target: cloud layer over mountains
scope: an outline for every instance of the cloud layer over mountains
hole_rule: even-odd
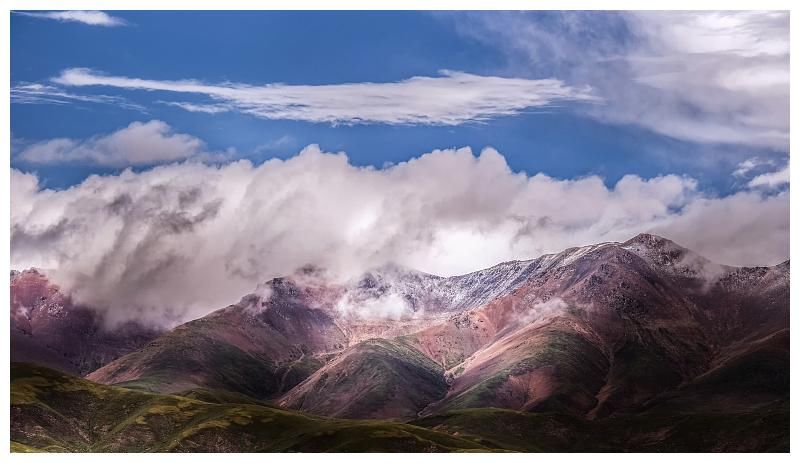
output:
[[[61,191],[43,189],[34,175],[11,170],[11,268],[43,267],[80,302],[106,309],[112,322],[135,318],[168,324],[204,315],[212,310],[234,302],[262,282],[310,263],[326,268],[337,278],[348,279],[370,268],[392,262],[439,275],[461,274],[508,260],[531,258],[573,246],[627,239],[640,232],[651,231],[670,238],[720,263],[739,265],[773,265],[788,258],[789,193],[750,189],[722,198],[706,196],[691,178],[670,175],[646,179],[630,174],[610,188],[597,176],[569,180],[512,172],[501,154],[489,147],[477,156],[467,149],[436,151],[384,169],[352,166],[344,154],[323,153],[314,144],[288,160],[272,159],[257,166],[246,160],[215,166],[190,161],[162,166],[139,173],[127,170],[116,176],[91,176],[77,186]]]

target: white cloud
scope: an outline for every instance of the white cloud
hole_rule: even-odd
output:
[[[364,270],[391,262],[439,275],[460,274],[512,259],[525,259],[579,245],[627,239],[641,232],[656,231],[723,264],[771,265],[788,258],[788,193],[770,195],[755,190],[721,198],[706,197],[691,178],[670,175],[646,179],[630,174],[609,188],[596,176],[568,180],[511,172],[503,156],[491,148],[476,156],[468,149],[436,151],[384,169],[352,166],[345,155],[324,153],[311,145],[296,156],[285,160],[273,159],[256,166],[245,160],[214,167],[192,162],[162,166],[138,173],[129,170],[114,176],[94,176],[64,191],[42,189],[35,176],[11,170],[11,263],[13,268],[40,267],[48,270],[82,302],[109,309],[113,320],[140,317],[156,320],[186,320],[238,300],[260,283],[313,262],[341,278],[351,278]]]
[[[743,161],[738,164],[736,170],[732,173],[736,177],[745,177],[756,169],[763,166],[772,164],[770,160],[766,160],[758,157],[753,157],[747,159]]]
[[[669,98],[670,104],[655,108],[663,114],[645,120],[649,127],[674,136],[702,141],[754,144],[787,149],[789,137],[789,18],[786,12],[740,12],[642,12],[635,14],[631,22],[636,32],[643,40],[643,44],[629,55],[628,61],[637,81],[658,90],[660,94]]]
[[[587,106],[585,112],[599,119],[616,123],[635,124],[671,137],[702,143],[731,143],[787,150],[789,138],[789,12],[714,11],[666,12],[593,13],[589,12],[552,12],[545,21],[532,19],[528,14],[508,13],[455,16],[459,30],[479,40],[488,42],[507,52],[514,70],[523,75],[548,73],[572,85],[589,84],[607,104]]]
[[[258,86],[233,83],[209,84],[194,80],[163,81],[104,75],[89,69],[75,68],[66,70],[52,81],[67,86],[103,86],[134,90],[142,90],[201,95],[211,99],[211,103],[201,103],[177,101],[167,103],[187,110],[210,113],[237,111],[267,119],[283,119],[315,122],[352,124],[363,123],[451,125],[485,120],[496,117],[517,114],[527,109],[547,106],[568,101],[593,101],[589,87],[570,87],[555,79],[530,80],[476,75],[445,70],[439,77],[413,77],[399,82],[314,85],[289,85],[280,83]]]
[[[161,101],[157,101],[157,103],[180,108],[181,109],[192,112],[199,112],[209,114],[214,114],[228,112],[233,109],[230,105],[222,104],[197,104],[185,102]]]
[[[42,19],[55,20],[61,22],[76,22],[94,26],[113,27],[127,25],[126,21],[120,18],[112,16],[100,11],[85,11],[74,10],[70,11],[40,12],[14,12],[15,14]]]
[[[773,265],[789,259],[789,192],[785,191],[775,195],[765,195],[755,191],[746,191],[722,198],[699,198],[688,205],[682,213],[670,220],[653,227],[652,231],[672,239],[678,243],[695,250],[719,263],[739,265]]]
[[[143,106],[133,103],[122,97],[106,95],[92,95],[71,93],[61,88],[49,85],[23,82],[16,85],[11,88],[11,102],[18,104],[54,104],[61,105],[79,102],[106,104],[113,105],[117,107],[145,112],[147,111]]]
[[[187,134],[175,133],[169,125],[159,120],[152,120],[148,122],[135,122],[113,133],[84,140],[61,138],[36,143],[26,147],[17,155],[17,159],[34,164],[53,164],[81,162],[113,167],[121,167],[147,165],[178,161],[207,154],[202,141]]]
[[[752,188],[776,188],[788,184],[790,179],[790,172],[789,165],[788,163],[783,168],[777,171],[767,173],[756,176],[747,185]]]
[[[397,320],[414,316],[413,310],[408,301],[402,295],[395,292],[389,292],[374,298],[370,297],[358,298],[351,291],[337,301],[335,308],[342,314],[349,317],[364,319],[392,319]]]
[[[534,322],[559,316],[564,314],[569,306],[564,300],[558,297],[553,297],[545,301],[539,302],[529,305],[526,303],[520,308],[522,312],[519,318],[519,323],[523,326]],[[516,299],[511,302],[516,304]]]
[[[747,188],[772,190],[781,188],[789,184],[790,178],[790,172],[788,160],[782,168],[775,170],[777,162],[771,159],[767,159],[758,157],[753,157],[740,162],[732,176],[743,179],[750,178],[746,185]]]

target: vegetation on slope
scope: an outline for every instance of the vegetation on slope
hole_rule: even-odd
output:
[[[523,452],[783,452],[789,452],[789,420],[788,403],[784,402],[765,407],[755,411],[739,413],[653,414],[627,415],[591,421],[565,414],[520,412],[511,410],[486,408],[458,410],[417,420],[413,424],[474,441],[484,446]]]
[[[181,396],[163,395],[99,384],[37,366],[14,363],[11,369],[11,437],[13,451],[97,452],[110,451],[175,452],[190,451],[280,452],[285,451],[485,451],[489,449],[479,443],[411,425],[375,420],[344,420],[311,416],[298,412],[245,403],[212,403]]]
[[[301,384],[281,400],[282,405],[312,413],[345,418],[384,418],[407,419],[416,417],[418,412],[430,403],[443,397],[447,389],[443,371],[440,366],[417,350],[398,340],[370,339],[349,348],[337,358],[311,376],[306,382]]]
[[[162,452],[273,452],[296,451],[312,452],[335,451],[347,452],[370,451],[396,452],[449,451],[489,451],[504,450],[530,452],[611,451],[789,451],[789,424],[788,401],[779,401],[752,411],[736,413],[665,413],[661,411],[589,421],[569,414],[533,413],[487,408],[459,410],[422,418],[407,424],[378,420],[350,420],[320,417],[246,401],[251,400],[240,395],[208,390],[188,391],[185,396],[164,395],[98,384],[38,366],[14,363],[11,370],[11,448],[13,452],[94,452],[117,451]]]

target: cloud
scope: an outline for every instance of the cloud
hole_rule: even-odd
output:
[[[652,228],[653,232],[670,238],[679,244],[694,250],[718,263],[740,265],[773,265],[789,259],[789,192],[784,191],[776,195],[765,195],[756,191],[746,191],[722,198],[699,198],[686,206],[682,213],[667,221]]]
[[[719,198],[705,196],[692,178],[667,175],[647,179],[629,174],[609,188],[598,176],[561,180],[543,174],[529,175],[511,171],[502,155],[489,147],[476,156],[468,149],[435,151],[383,169],[353,166],[344,154],[325,153],[313,145],[287,160],[274,159],[255,165],[245,160],[214,166],[193,162],[165,165],[137,173],[127,170],[118,175],[92,176],[65,191],[43,189],[34,175],[11,170],[11,268],[45,268],[80,301],[107,310],[111,320],[140,318],[167,323],[197,317],[236,301],[265,280],[290,273],[309,263],[327,269],[334,278],[351,279],[365,271],[391,262],[439,275],[462,274],[508,260],[532,258],[573,246],[628,239],[640,232],[655,231],[724,264],[771,265],[788,258],[789,192],[774,194],[754,190]]]
[[[743,161],[738,164],[733,176],[744,180],[749,177],[745,186],[746,188],[772,190],[779,189],[789,184],[790,178],[789,164],[787,160],[783,168],[775,170],[777,162],[772,159],[757,157],[753,157]]]
[[[210,99],[208,103],[175,101],[166,103],[189,111],[215,113],[226,111],[236,111],[267,119],[282,119],[337,124],[366,124],[373,123],[396,124],[454,125],[517,114],[531,108],[544,107],[563,102],[595,100],[588,87],[571,87],[556,79],[519,79],[476,75],[445,70],[439,77],[413,77],[399,82],[375,83],[371,82],[321,85],[290,85],[277,83],[259,86],[234,83],[211,84],[193,80],[166,81],[104,75],[90,69],[74,68],[65,70],[52,81],[65,86],[102,86],[126,89],[200,95]]]
[[[398,320],[413,317],[414,313],[410,303],[402,294],[391,292],[373,297],[366,297],[360,298],[353,294],[353,292],[349,292],[337,301],[335,309],[345,316],[354,318],[367,319],[389,319]]]
[[[767,173],[756,176],[747,185],[752,188],[776,188],[788,184],[790,179],[790,175],[789,164],[787,163],[783,168],[777,171]]]
[[[519,317],[519,323],[522,325],[527,325],[537,321],[559,316],[565,313],[569,306],[564,300],[558,297],[553,297],[545,301],[535,303],[531,305],[523,303],[521,308],[522,312]]]
[[[157,103],[175,107],[191,112],[197,112],[209,114],[217,114],[231,111],[233,109],[230,105],[222,104],[197,104],[185,102],[157,101]]]
[[[744,177],[760,167],[767,165],[772,165],[772,162],[769,160],[762,159],[758,157],[754,157],[746,159],[738,164],[736,170],[732,173],[736,177]]]
[[[286,134],[278,138],[262,143],[255,147],[251,152],[255,155],[266,155],[270,153],[274,153],[280,150],[286,150],[291,148],[300,146],[297,140],[293,136]]]
[[[27,146],[17,155],[17,159],[33,164],[86,163],[112,167],[120,167],[150,165],[177,161],[204,156],[208,158],[213,156],[206,152],[204,143],[199,139],[186,134],[175,133],[169,125],[159,120],[152,120],[148,122],[135,122],[110,134],[99,136],[84,140],[61,138],[40,142]]]
[[[17,104],[50,104],[63,105],[78,102],[82,102],[104,104],[108,104],[123,108],[145,112],[147,111],[143,106],[133,103],[122,97],[106,95],[89,95],[72,93],[58,87],[34,83],[24,82],[18,84],[11,88],[11,102]]]
[[[82,11],[74,10],[72,11],[38,12],[13,12],[16,14],[33,18],[55,20],[61,22],[76,22],[88,25],[96,26],[111,27],[123,26],[128,23],[124,20],[117,17],[111,16],[106,13],[99,11]]]
[[[787,150],[789,138],[789,12],[725,11],[672,12],[559,12],[478,14],[448,16],[462,33],[495,46],[507,54],[513,71],[521,75],[539,75],[545,72],[571,85],[592,85],[593,92],[607,104],[586,106],[584,113],[607,122],[638,125],[667,136],[700,143],[728,143]]]

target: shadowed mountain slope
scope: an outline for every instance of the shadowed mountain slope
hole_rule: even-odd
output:
[[[241,403],[214,403],[186,397],[161,395],[98,384],[41,367],[24,364],[11,364],[11,431],[12,451],[94,452],[119,451],[160,452],[271,452],[294,451],[314,452],[331,451],[459,451],[490,450],[479,443],[411,425],[378,421],[356,421],[331,419],[260,405]]]
[[[32,269],[21,272],[12,271],[10,287],[11,299],[11,357],[13,361],[34,362],[68,372],[85,374],[122,356],[137,349],[160,334],[159,330],[134,323],[129,323],[111,328],[104,326],[102,316],[88,308],[74,305],[69,296],[62,293],[59,287],[51,283],[43,273]]]
[[[695,413],[653,411],[647,414],[629,415],[591,421],[569,414],[521,412],[494,408],[466,409],[426,417],[407,424],[378,420],[348,420],[322,417],[250,402],[241,396],[207,391],[180,396],[157,394],[98,384],[43,367],[14,363],[11,368],[11,452],[100,452],[123,451],[152,452],[276,452],[290,451],[317,452],[381,452],[520,451],[528,452],[591,451],[788,451],[788,408],[781,402],[745,412]]]
[[[283,406],[322,415],[349,418],[412,418],[429,403],[444,396],[447,390],[442,368],[421,353],[399,341],[373,339],[352,346],[283,397],[279,403]]]

